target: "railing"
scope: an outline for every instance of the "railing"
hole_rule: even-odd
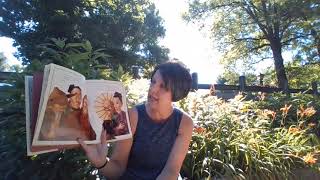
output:
[[[312,82],[311,85],[312,89],[290,89],[290,88],[285,92],[284,91],[283,89],[275,87],[268,87],[260,85],[260,86],[255,85],[247,86],[246,83],[245,76],[240,76],[239,79],[239,85],[234,85],[214,84],[198,84],[198,77],[197,73],[192,73],[192,88],[193,90],[204,89],[211,89],[223,91],[230,91],[232,90],[242,92],[263,92],[270,93],[274,92],[294,93],[303,93],[308,94],[319,95],[317,84],[317,82]],[[262,82],[260,79],[260,83],[262,84]]]
[[[263,82],[261,78],[260,81],[261,86],[255,85],[247,86],[246,83],[245,76],[240,76],[239,79],[239,85],[234,85],[214,84],[198,84],[198,77],[197,73],[192,73],[192,88],[193,90],[204,89],[213,89],[221,91],[229,91],[250,92],[264,92],[268,93],[277,92],[283,92],[283,89],[275,87],[270,87],[262,86]],[[318,89],[317,82],[312,82],[311,85],[311,89],[291,89],[289,88],[286,93],[299,93],[299,92],[307,94],[319,95]],[[14,72],[0,72],[0,82],[9,79],[9,77],[16,73]]]
[[[0,72],[0,81],[1,81],[5,80],[10,79],[8,78],[14,74],[16,73],[14,72]]]

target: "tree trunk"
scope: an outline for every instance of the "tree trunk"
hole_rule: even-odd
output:
[[[283,60],[284,62],[281,52],[281,44],[280,42],[270,41],[271,43],[271,47],[273,55],[275,68],[277,79],[278,87],[283,89],[286,93],[288,89],[289,88],[288,83],[288,79],[287,79],[285,70]]]

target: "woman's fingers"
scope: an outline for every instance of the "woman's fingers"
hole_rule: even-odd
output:
[[[107,130],[104,129],[101,134],[101,143],[102,145],[106,145],[107,144],[107,140],[113,139],[112,138],[112,136],[105,131]]]
[[[103,129],[101,135],[101,144],[103,148],[107,143],[107,138],[106,131],[107,130]]]
[[[77,138],[78,143],[79,143],[85,152],[88,153],[89,148],[87,144],[85,144],[83,140],[81,138]]]
[[[106,140],[108,140],[112,139],[112,136],[110,134],[106,134]]]

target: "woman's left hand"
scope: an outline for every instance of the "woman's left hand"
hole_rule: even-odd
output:
[[[106,161],[107,160],[106,158],[108,153],[107,140],[106,130],[103,130],[101,136],[101,143],[97,144],[93,144],[89,145],[85,144],[84,141],[80,138],[76,139],[84,150],[89,160],[95,167],[99,167],[103,165]]]

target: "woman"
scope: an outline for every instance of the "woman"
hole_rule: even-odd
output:
[[[61,119],[60,125],[58,129],[57,130],[57,136],[56,140],[74,140],[79,136],[87,140],[84,133],[81,131],[82,129],[80,122],[81,108],[80,109],[82,98],[82,92],[80,87],[73,84],[71,84],[68,89],[69,94],[65,95],[68,97],[68,104]]]
[[[116,113],[116,117],[117,125],[114,129],[116,137],[117,136],[127,134],[129,133],[126,117],[126,113],[122,109],[123,104],[122,97],[121,93],[117,92],[115,92],[113,96],[113,100],[114,106]]]
[[[118,141],[110,159],[106,158],[107,153],[106,149],[106,136],[103,132],[101,144],[95,145],[87,145],[83,143],[82,139],[78,139],[91,163],[99,169],[101,173],[111,179],[122,179],[126,180],[145,179],[170,180],[177,179],[179,172],[188,149],[192,134],[193,124],[192,120],[188,115],[173,107],[172,103],[186,97],[191,87],[191,77],[187,69],[179,63],[173,62],[167,62],[156,67],[152,74],[150,87],[148,93],[148,99],[146,104],[136,106],[135,108],[129,110],[130,121],[133,135],[133,139]]]
[[[111,138],[115,138],[115,132],[114,128],[118,125],[117,124],[115,117],[116,112],[112,98],[112,95],[107,95],[108,97],[104,100],[103,104],[104,114],[103,124],[102,125],[104,130],[106,130],[106,132]]]
[[[80,117],[80,124],[82,128],[82,132],[87,136],[85,137],[89,139],[87,140],[94,140],[96,139],[96,135],[89,121],[88,108],[88,102],[87,95],[85,95],[83,99],[81,110]]]
[[[67,93],[68,101],[68,105],[61,119],[60,127],[57,130],[57,140],[75,140],[79,135],[82,139],[87,140],[94,140],[96,136],[94,131],[90,124],[89,120],[87,103],[87,96],[86,94],[82,100],[82,92],[80,87],[73,84],[71,84],[68,89],[68,95]],[[81,105],[81,100],[82,102],[82,108]]]

